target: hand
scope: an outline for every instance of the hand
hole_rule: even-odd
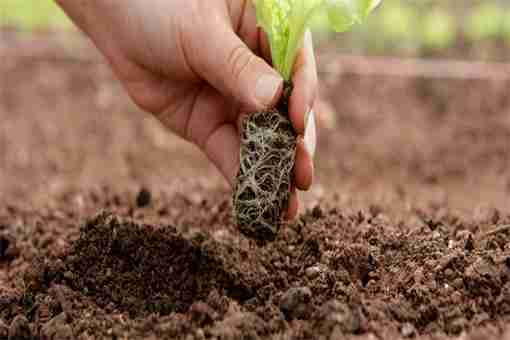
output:
[[[198,146],[218,168],[232,186],[238,172],[240,140],[238,128],[241,114],[270,107],[276,104],[282,93],[283,79],[269,66],[270,52],[265,34],[256,25],[255,10],[250,0],[153,0],[149,2],[141,0],[58,0],[59,4],[75,22],[91,39],[108,60],[117,76],[133,100],[140,108],[153,114],[167,127],[176,134]],[[294,181],[296,189],[307,190],[311,186],[313,175],[313,154],[315,147],[315,124],[313,110],[317,89],[317,76],[311,34],[307,33],[304,46],[298,57],[293,74],[294,89],[290,102],[290,118],[299,137],[294,174]],[[292,218],[297,214],[298,206],[297,194],[294,187],[287,217]],[[307,122],[305,147],[305,116]]]

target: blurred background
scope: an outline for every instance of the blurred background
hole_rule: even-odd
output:
[[[443,57],[474,58],[488,60],[501,60],[508,59],[508,50],[510,46],[510,2],[505,0],[386,0],[375,15],[367,24],[357,28],[352,34],[335,37],[333,43],[344,51],[346,47],[359,53],[370,54],[384,54],[426,57],[430,56]],[[324,38],[329,41],[331,36]]]
[[[510,0],[386,0],[365,24],[346,34],[332,34],[325,31],[323,19],[318,18],[315,23],[319,70],[322,79],[321,104],[316,108],[319,115],[320,137],[316,165],[317,182],[305,199],[310,204],[333,197],[337,200],[359,200],[364,208],[370,203],[385,202],[393,209],[423,202],[437,202],[457,208],[473,209],[481,205],[509,209],[510,177]],[[106,185],[123,189],[143,185],[164,190],[181,190],[190,196],[190,185],[228,190],[218,174],[197,150],[165,131],[155,119],[136,108],[127,97],[103,59],[51,0],[0,0],[0,164],[0,191],[16,198],[33,197],[36,192],[45,197],[48,193]]]
[[[383,4],[365,25],[358,27],[352,32],[340,35],[323,32],[323,21],[319,17],[315,23],[318,40],[329,47],[343,52],[374,55],[395,55],[429,57],[447,57],[470,58],[486,60],[507,60],[510,55],[510,2],[506,0],[384,0]],[[15,28],[23,32],[67,30],[73,30],[73,25],[51,0],[2,0],[0,26]]]

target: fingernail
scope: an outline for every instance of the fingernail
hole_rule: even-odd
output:
[[[306,128],[308,123],[310,114],[312,113],[312,109],[310,107],[307,111],[306,109],[303,119],[304,117],[304,122],[303,124],[304,130],[306,133]]]
[[[313,110],[310,110],[305,116],[305,125],[304,144],[307,151],[312,158],[314,157],[316,149],[317,139],[316,125],[315,118],[315,114]]]
[[[267,74],[261,76],[258,80],[256,86],[255,92],[256,98],[261,106],[266,107],[272,105],[279,89],[282,85],[282,78],[273,75]]]

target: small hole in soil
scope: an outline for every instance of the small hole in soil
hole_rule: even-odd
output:
[[[431,231],[435,231],[441,224],[441,222],[436,221],[429,219],[428,218],[425,222],[430,229]]]
[[[10,242],[7,238],[3,237],[0,237],[0,259],[3,259],[6,255],[8,247],[9,249]]]
[[[370,280],[369,272],[366,272],[361,278],[361,282],[363,287],[366,287],[368,283]]]
[[[137,207],[142,208],[147,206],[151,204],[152,199],[152,195],[150,191],[146,188],[142,188],[138,194],[136,198],[136,203]]]
[[[324,214],[322,208],[318,205],[317,205],[313,208],[312,213],[312,217],[316,219],[320,219],[324,217]]]
[[[227,290],[230,297],[242,303],[243,302],[250,299],[254,296],[253,290],[249,287],[237,286],[235,285]]]
[[[374,257],[370,254],[369,253],[368,260],[368,264],[366,269],[362,274],[360,279],[363,287],[366,287],[369,281],[372,279],[370,275],[371,272],[376,270],[377,268],[377,264]]]

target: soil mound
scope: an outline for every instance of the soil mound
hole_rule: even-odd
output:
[[[253,281],[239,270],[237,252],[228,247],[221,247],[213,241],[204,240],[205,236],[201,234],[191,240],[186,239],[170,226],[154,226],[137,224],[131,221],[125,221],[109,213],[103,212],[82,225],[79,239],[71,246],[67,254],[53,263],[41,273],[34,276],[39,283],[31,286],[41,288],[62,280],[72,289],[92,298],[102,308],[112,304],[118,310],[128,312],[132,317],[155,313],[166,315],[172,312],[186,312],[195,301],[205,300],[213,289],[217,290],[236,300],[243,301],[253,296]]]

